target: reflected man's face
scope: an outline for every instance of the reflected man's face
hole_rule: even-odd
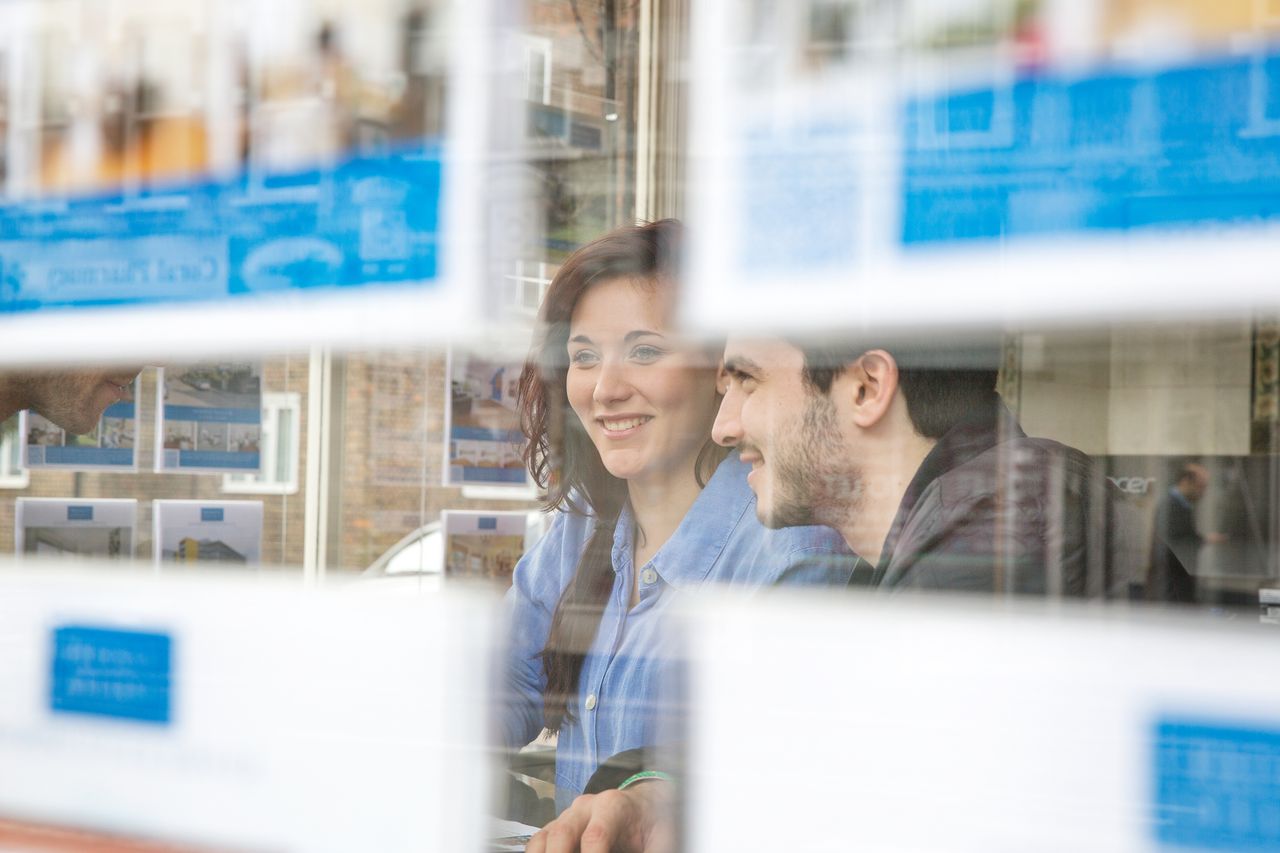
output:
[[[1207,468],[1198,464],[1187,465],[1187,469],[1194,475],[1187,481],[1186,496],[1193,501],[1199,501],[1208,490],[1210,482],[1210,476]]]
[[[90,433],[97,425],[104,410],[112,404],[131,397],[132,391],[131,384],[140,372],[140,367],[130,367],[44,373],[31,376],[26,381],[30,408],[72,434]]]
[[[859,491],[861,476],[851,459],[836,406],[828,396],[809,386],[803,379],[804,355],[799,349],[779,339],[756,340],[733,338],[726,345],[725,362],[728,384],[712,434],[719,444],[738,448],[742,459],[753,466],[747,480],[757,497],[757,515],[761,522],[771,528],[816,524],[837,526],[845,521]]]

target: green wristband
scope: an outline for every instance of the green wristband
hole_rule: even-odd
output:
[[[639,782],[647,780],[661,780],[669,782],[674,781],[671,775],[662,771],[646,770],[634,774],[626,779],[618,786],[617,790],[623,790]]]

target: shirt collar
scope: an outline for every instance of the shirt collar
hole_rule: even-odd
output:
[[[755,497],[745,481],[750,465],[741,461],[736,450],[721,462],[671,537],[656,553],[649,564],[668,585],[676,588],[699,585],[705,579],[718,559],[739,519],[751,508]],[[614,533],[612,559],[615,573],[632,566],[634,519],[629,506],[624,506]]]
[[[903,496],[881,553],[872,585],[878,584],[888,567],[899,537],[920,498],[933,482],[947,472],[961,466],[1004,441],[1025,437],[1025,433],[998,395],[993,392],[989,400],[972,408],[947,432],[939,439],[916,471]]]

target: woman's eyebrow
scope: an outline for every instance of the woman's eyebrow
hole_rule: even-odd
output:
[[[634,330],[624,335],[624,343],[629,343],[636,339],[644,337],[654,337],[664,339],[667,337],[659,332],[648,330]],[[590,344],[594,343],[590,336],[583,334],[579,334],[569,338],[568,343]]]
[[[637,338],[648,336],[651,336],[661,338],[665,338],[665,336],[658,332],[646,330],[635,330],[628,333],[624,338],[624,342],[629,342]]]

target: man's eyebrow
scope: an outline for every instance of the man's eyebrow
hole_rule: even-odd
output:
[[[764,373],[763,368],[757,363],[747,357],[734,355],[727,358],[724,367],[725,371],[734,377],[750,377],[757,378]]]

